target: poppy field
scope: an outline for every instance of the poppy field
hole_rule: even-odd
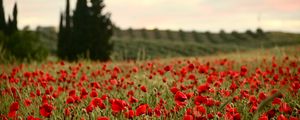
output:
[[[147,120],[165,119],[166,120],[217,120],[221,119],[230,120],[271,120],[275,119],[280,120],[299,120],[300,116],[300,67],[299,56],[300,50],[296,49],[294,53],[279,55],[270,54],[257,56],[253,55],[239,58],[227,56],[216,57],[160,59],[145,61],[111,62],[102,63],[98,62],[82,61],[71,63],[62,61],[56,62],[47,62],[40,64],[2,65],[0,73],[0,119],[6,120],[10,119],[37,120],[41,119],[58,120],[120,120],[124,119]]]

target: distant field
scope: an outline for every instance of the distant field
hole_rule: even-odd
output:
[[[229,32],[221,31],[217,33],[208,32],[190,31],[185,31],[163,30],[153,29],[155,30],[139,29],[134,29],[122,30],[116,29],[112,38],[111,38],[114,45],[114,49],[111,56],[112,60],[146,60],[158,58],[186,57],[197,56],[203,56],[216,54],[220,53],[241,52],[250,50],[254,50],[259,48],[264,49],[283,46],[297,45],[300,44],[300,34],[296,34],[279,32],[264,32],[259,30],[255,31],[238,32],[234,31]],[[56,39],[57,37],[54,28],[39,28],[38,32],[42,40],[52,52],[52,54],[56,54]]]
[[[227,34],[223,35],[219,34],[212,34],[198,33],[199,41],[193,40],[193,37],[188,37],[183,41],[178,38],[173,40],[163,39],[148,39],[138,38],[132,39],[124,37],[124,38],[113,37],[113,41],[115,46],[112,56],[113,60],[127,60],[129,59],[140,60],[158,58],[167,58],[185,56],[185,57],[194,56],[203,56],[215,54],[220,53],[226,53],[253,50],[260,48],[265,49],[275,47],[285,46],[296,45],[300,44],[300,34],[294,34],[275,32],[267,32],[262,36],[258,36],[254,37],[247,34],[242,33],[237,35],[235,34]]]

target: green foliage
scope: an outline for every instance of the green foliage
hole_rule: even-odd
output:
[[[141,30],[141,34],[143,39],[148,39],[149,37],[145,28],[144,28],[142,29]]]
[[[128,33],[130,38],[133,39],[135,38],[135,35],[132,28],[128,28],[127,33]]]
[[[127,60],[131,59],[135,60],[146,59],[161,58],[176,57],[180,57],[184,56],[188,57],[195,56],[202,56],[220,53],[224,53],[240,51],[244,51],[253,50],[261,48],[271,48],[277,46],[282,46],[299,45],[300,43],[299,39],[300,35],[298,34],[292,34],[266,33],[266,36],[270,36],[268,37],[273,39],[269,40],[263,39],[259,41],[252,38],[246,38],[246,35],[241,33],[234,32],[230,34],[226,34],[232,42],[225,41],[221,41],[217,44],[212,42],[204,42],[200,43],[196,41],[166,40],[151,40],[137,39],[133,40],[121,39],[123,40],[117,39],[113,39],[114,43],[114,49],[111,57],[115,60]],[[211,37],[214,35],[210,33]],[[198,35],[201,36],[201,34]]]
[[[192,33],[192,34],[194,41],[201,42],[202,42],[198,34],[198,32],[193,30]]]
[[[3,0],[0,0],[0,31],[4,32],[6,28],[5,14],[3,4]]]
[[[1,62],[9,61],[12,62],[12,60],[16,60],[22,62],[40,61],[44,60],[48,56],[48,52],[46,48],[43,46],[35,33],[31,31],[27,31],[25,30],[23,31],[15,32],[15,33],[8,37],[7,37],[2,34],[0,34],[0,38],[4,40],[2,42],[1,44],[2,46],[0,51],[1,55]]]
[[[5,14],[3,4],[3,0],[0,0],[0,31],[1,31],[5,33],[5,35],[9,36],[13,34],[14,32],[18,31],[17,24],[17,14],[18,16],[17,4],[15,3],[13,10],[13,18],[12,18],[9,16],[7,23],[5,19]]]
[[[250,30],[246,30],[246,32],[245,33],[252,38],[258,38],[258,37],[255,33]]]
[[[155,39],[161,39],[161,35],[159,30],[157,29],[159,28],[156,28],[153,30]]]
[[[6,42],[8,38],[1,32],[0,33],[0,63],[1,63],[5,62],[7,58],[6,59],[7,54],[6,56],[6,50],[4,48],[4,42]]]
[[[258,37],[265,37],[265,33],[264,32],[261,28],[257,28],[256,33]]]
[[[234,41],[238,41],[236,42],[240,41],[244,41],[248,39],[247,37],[246,37],[242,34],[241,34],[236,31],[232,31],[231,34],[233,37]]]
[[[185,41],[186,40],[186,36],[184,31],[180,29],[178,32],[180,40]]]
[[[212,43],[218,43],[218,42],[213,36],[211,32],[207,31],[204,33],[207,39]]]
[[[228,36],[224,30],[220,30],[219,36],[223,39],[221,40],[228,41],[230,40]]]
[[[174,40],[173,34],[172,34],[171,30],[166,30],[167,38],[169,40]]]

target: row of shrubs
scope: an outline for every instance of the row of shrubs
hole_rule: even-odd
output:
[[[134,29],[130,28],[126,30],[123,30],[119,28],[115,28],[114,31],[114,37],[119,39],[122,40],[127,39],[131,40],[135,39],[152,40],[168,40],[177,41],[175,40],[184,41],[192,41],[201,42],[210,41],[214,42],[216,38],[220,38],[227,41],[234,40],[243,40],[249,38],[253,39],[252,38],[256,39],[263,38],[265,37],[265,33],[261,28],[257,28],[256,31],[254,31],[248,30],[244,32],[240,32],[234,31],[226,33],[224,30],[220,30],[220,32],[218,33],[213,33],[208,31],[204,32],[192,31],[185,31],[181,30],[181,29],[177,31],[167,30],[160,30],[156,28],[156,29],[151,30],[143,28],[144,29]]]

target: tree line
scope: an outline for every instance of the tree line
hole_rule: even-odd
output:
[[[181,29],[177,30],[179,31],[173,30],[159,30],[158,28],[150,29],[141,28],[143,29],[137,29],[129,28],[124,30],[117,27],[114,27],[114,31],[115,31],[113,36],[117,39],[133,39],[154,40],[170,40],[177,41],[175,40],[184,41],[189,41],[193,40],[197,42],[203,42],[203,39],[207,39],[211,42],[215,43],[219,40],[215,40],[215,36],[225,42],[237,42],[242,41],[248,39],[264,39],[266,38],[266,34],[261,28],[257,28],[256,31],[247,30],[244,32],[239,32],[235,31],[229,32],[228,33],[221,29],[219,33],[213,33],[209,31],[202,32],[194,31],[196,30],[190,31],[185,31]]]

